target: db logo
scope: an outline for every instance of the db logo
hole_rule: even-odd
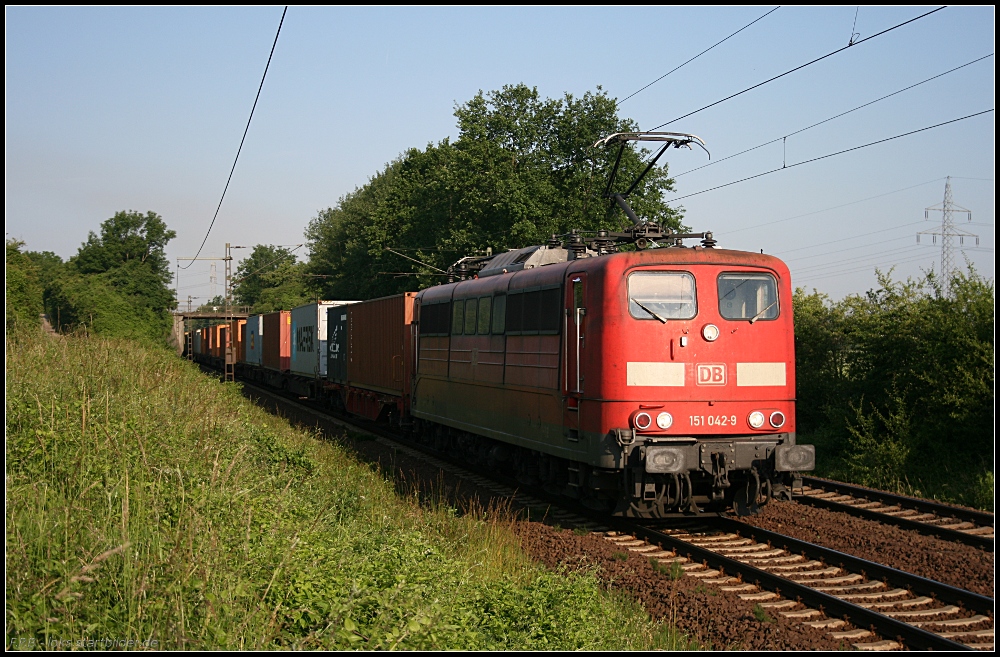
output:
[[[699,364],[697,367],[697,385],[726,385],[726,368],[725,364]]]

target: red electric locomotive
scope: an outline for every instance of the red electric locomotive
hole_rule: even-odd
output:
[[[739,511],[750,511],[759,498],[791,484],[786,473],[812,469],[812,447],[794,445],[794,352],[789,274],[787,267],[775,257],[707,247],[656,249],[597,256],[544,245],[500,255],[474,279],[426,289],[417,295],[418,337],[410,407],[419,434],[455,439],[451,446],[473,461],[509,463],[524,483],[541,483],[602,506],[613,502],[619,514],[661,516],[713,506],[736,506]]]
[[[813,469],[813,446],[795,445],[794,339],[789,269],[779,259],[761,254],[716,249],[711,233],[677,235],[636,217],[622,194],[607,194],[636,222],[631,232],[557,235],[546,245],[517,250],[488,259],[460,261],[452,271],[465,280],[424,290],[417,295],[417,341],[409,409],[418,435],[491,466],[508,463],[520,480],[568,493],[593,506],[612,508],[618,514],[652,518],[731,507],[744,514],[772,494],[785,494],[796,472]],[[699,141],[690,135],[644,133],[611,136],[604,144],[638,139],[664,141],[661,151]],[[684,238],[702,238],[701,246],[682,248]],[[618,251],[621,242],[635,244],[635,251]]]

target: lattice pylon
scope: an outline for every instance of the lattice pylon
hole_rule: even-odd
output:
[[[954,226],[954,213],[967,213],[967,220],[971,223],[971,211],[953,202],[950,175],[946,180],[944,198],[941,204],[925,208],[925,219],[929,219],[930,212],[942,211],[942,221],[940,229],[919,232],[916,237],[919,244],[921,235],[932,235],[932,243],[937,245],[937,238],[941,237],[941,274],[946,292],[950,292],[950,283],[954,270],[954,239],[958,237],[960,245],[964,245],[965,237],[974,238],[977,246],[979,242],[979,236],[972,233],[958,229]]]

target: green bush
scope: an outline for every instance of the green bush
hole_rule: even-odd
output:
[[[818,473],[872,486],[983,507],[987,497],[982,488],[993,481],[994,325],[995,293],[993,283],[973,271],[954,274],[947,291],[933,273],[920,280],[895,281],[879,272],[879,288],[832,304],[824,295],[795,290],[797,397],[800,437],[817,445]]]
[[[65,262],[53,252],[29,252],[24,255],[34,267],[35,277],[40,286],[45,310],[52,324],[60,331],[80,330],[89,335],[130,338],[165,343],[171,327],[170,310],[176,306],[173,291],[168,286],[172,278],[164,251],[166,245],[175,235],[156,213],[119,212],[101,224],[99,235],[91,231],[76,255]]]
[[[169,329],[170,316],[138,305],[109,281],[106,274],[83,275],[70,271],[51,282],[47,292],[47,300],[51,309],[49,315],[53,324],[58,324],[59,328],[84,330],[89,333],[111,338],[130,338],[161,342]]]
[[[28,256],[20,250],[24,243],[13,239],[7,239],[5,261],[5,288],[6,304],[5,311],[6,325],[9,330],[16,323],[24,323],[35,325],[39,324],[39,316],[42,311],[42,289],[38,279],[37,268]]]

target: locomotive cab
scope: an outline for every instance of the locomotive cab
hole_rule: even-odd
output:
[[[813,447],[795,445],[794,381],[794,341],[788,268],[777,258],[749,253],[696,247],[629,252],[583,262],[568,269],[567,326],[566,345],[568,406],[578,408],[580,438],[594,445],[605,442],[605,459],[616,454],[621,477],[617,513],[651,517],[723,507],[749,513],[772,494],[783,492],[792,482],[788,473],[812,469]]]

